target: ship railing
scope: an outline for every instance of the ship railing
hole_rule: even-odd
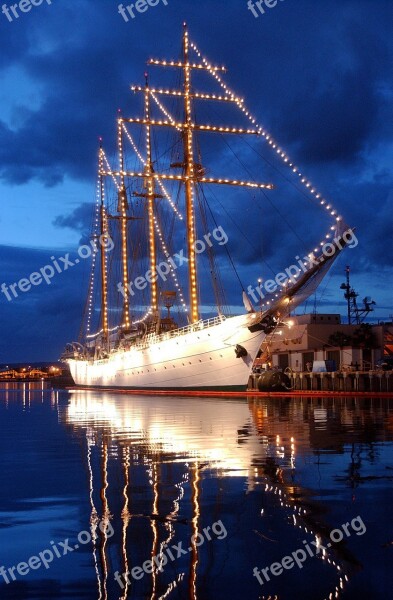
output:
[[[170,331],[159,335],[155,334],[148,334],[141,340],[132,347],[136,348],[145,348],[152,344],[175,338],[181,337],[187,334],[204,330],[217,325],[225,321],[226,317],[222,314],[206,320],[200,320],[194,323],[181,328]]]
[[[153,344],[165,341],[171,339],[178,338],[190,333],[193,333],[207,329],[223,323],[227,318],[223,315],[218,315],[218,316],[205,320],[200,320],[194,323],[159,335],[152,333],[147,335],[131,346],[132,348],[139,349],[144,349]],[[87,360],[94,363],[94,355],[80,344],[75,342],[68,345],[66,352],[62,355],[62,359]],[[110,348],[110,354],[118,352],[118,347]],[[127,348],[123,348],[125,352]]]

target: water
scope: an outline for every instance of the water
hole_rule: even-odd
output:
[[[0,576],[0,599],[82,599],[102,600],[151,599],[235,600],[239,599],[321,600],[329,598],[392,598],[393,516],[393,399],[244,399],[142,397],[88,392],[53,392],[38,384],[9,385],[0,391],[0,462],[2,478],[0,493],[0,565],[5,568]],[[129,583],[121,575],[130,570]]]

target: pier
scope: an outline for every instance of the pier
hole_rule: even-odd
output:
[[[72,385],[73,381],[70,375],[69,371],[70,370],[60,363],[53,364],[46,363],[32,366],[30,365],[14,365],[0,366],[0,383],[27,383],[39,381],[49,381],[53,387],[64,387],[68,385]]]
[[[393,393],[393,371],[388,371],[376,370],[378,371],[334,372],[290,372],[286,373],[290,383],[288,391],[309,391],[338,393],[342,392],[363,393]],[[256,373],[250,376],[248,386],[248,390],[258,390],[258,382],[261,375]]]

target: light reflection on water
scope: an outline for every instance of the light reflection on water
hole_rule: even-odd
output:
[[[0,563],[9,567],[48,547],[50,540],[75,539],[80,530],[93,530],[92,542],[56,562],[47,570],[37,570],[0,589],[1,598],[81,598],[104,599],[181,598],[195,600],[257,598],[303,599],[389,597],[387,558],[391,559],[393,535],[383,517],[391,512],[393,470],[392,466],[393,399],[279,399],[243,398],[235,399],[120,396],[103,392],[54,392],[24,385],[0,391],[1,466],[14,482],[0,493]],[[368,528],[362,537],[356,535],[306,561],[301,570],[294,567],[260,586],[253,573],[254,567],[264,568],[313,541],[325,544],[330,532],[359,515]],[[168,549],[181,543],[186,552],[166,565],[162,572],[156,568],[120,588],[113,575],[132,570],[154,557],[163,562]],[[220,521],[228,534],[197,544],[207,527]],[[113,535],[98,524],[108,524]]]

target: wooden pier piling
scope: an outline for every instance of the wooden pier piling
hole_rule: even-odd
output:
[[[294,391],[348,392],[372,392],[376,393],[381,392],[393,392],[393,371],[379,371],[333,372],[286,372],[290,382],[289,388]],[[248,390],[258,390],[258,384],[259,374],[255,373],[250,376]]]

